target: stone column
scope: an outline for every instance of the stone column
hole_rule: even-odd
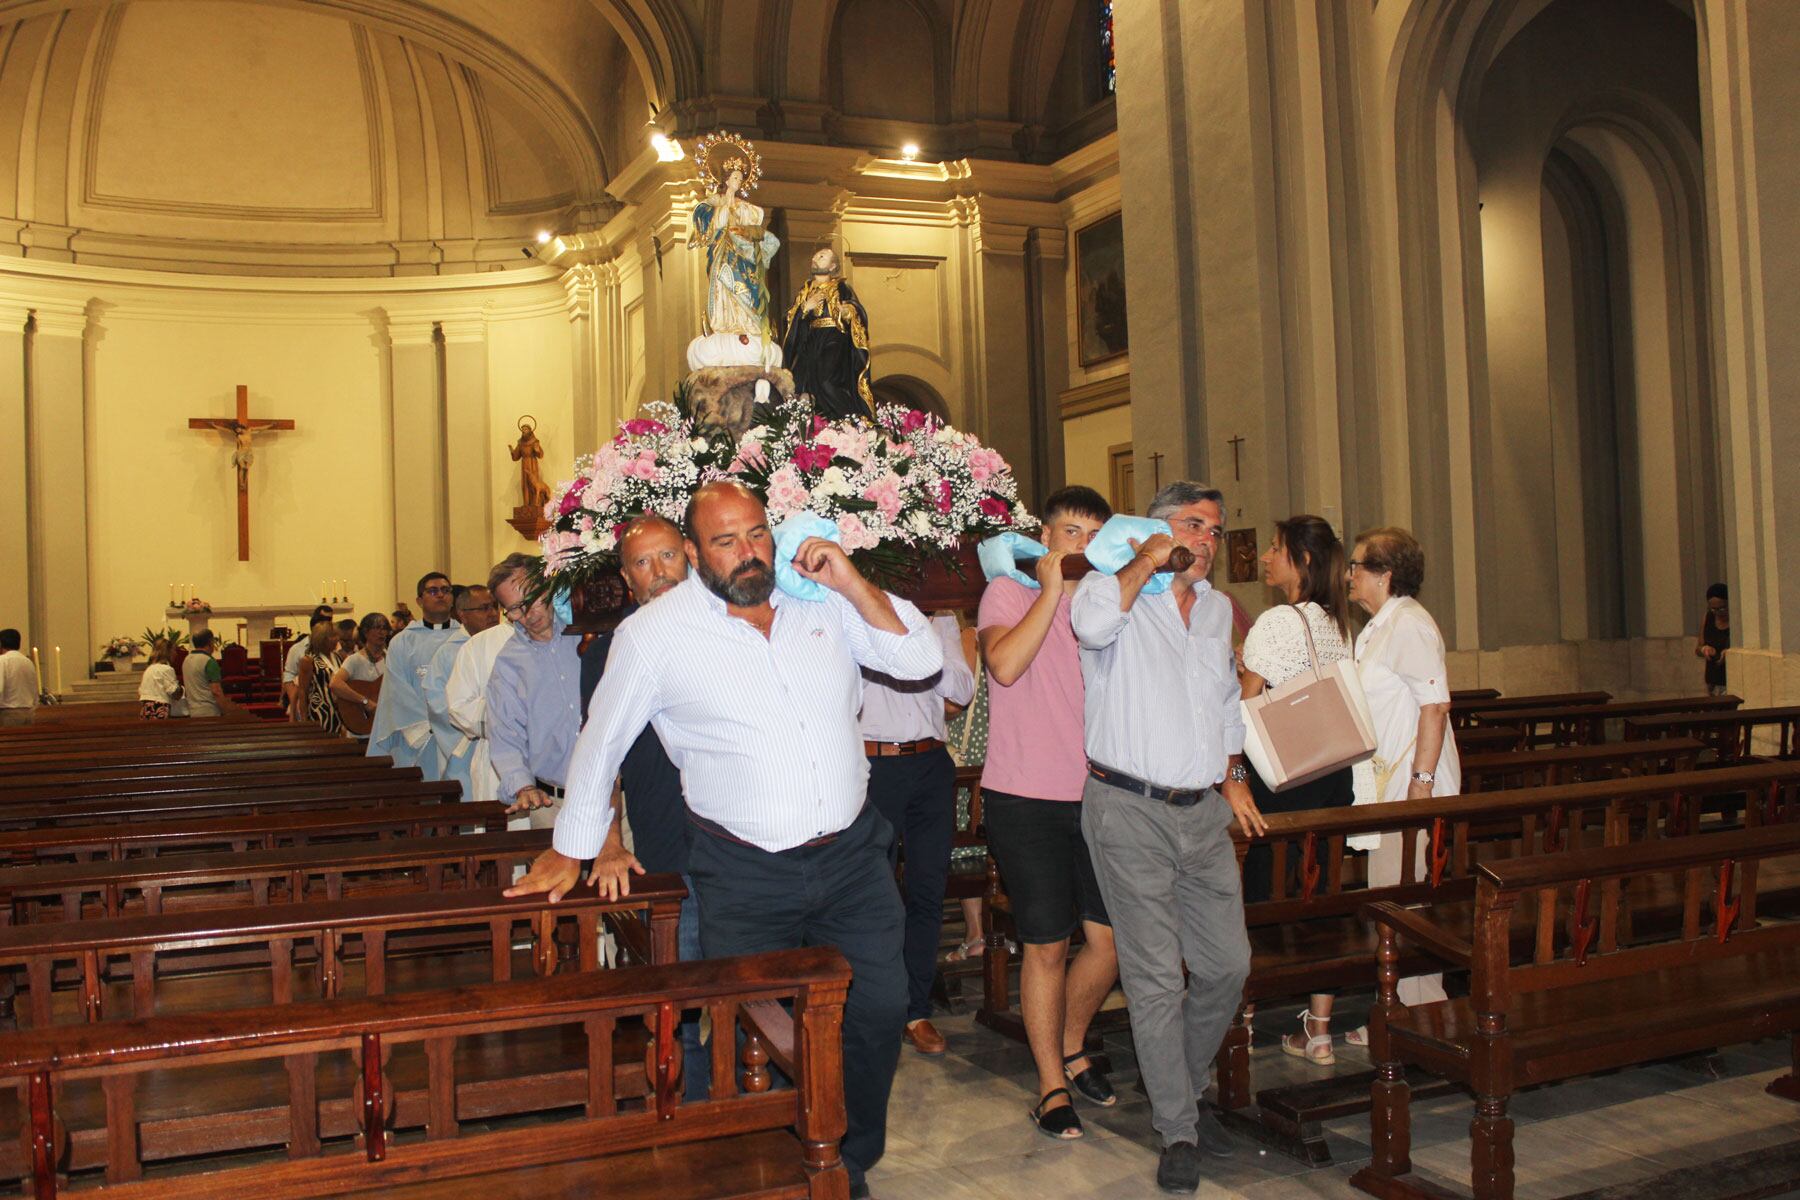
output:
[[[459,584],[485,578],[492,563],[495,526],[504,519],[494,506],[489,456],[494,434],[490,417],[486,320],[480,313],[470,313],[440,320],[444,401],[442,419],[448,556],[441,567]]]
[[[391,320],[388,327],[392,394],[390,444],[392,456],[395,598],[411,602],[419,578],[430,570],[446,570],[449,557],[445,483],[444,410],[438,334],[432,321],[410,315]],[[375,599],[370,605],[385,608],[387,603]]]
[[[24,305],[10,302],[0,306],[0,513],[12,514],[0,522],[0,624],[21,628],[27,655],[35,634],[35,627],[30,619],[31,608],[28,470],[26,364],[26,326],[31,314]]]
[[[85,342],[89,321],[85,306],[72,304],[35,304],[27,355],[28,497],[24,512],[28,513],[30,576],[30,624],[35,644],[41,647],[46,687],[54,687],[53,647],[60,647],[64,688],[86,677],[97,644],[90,623],[87,490],[87,408],[85,390]]]
[[[1033,440],[1032,474],[1037,488],[1037,501],[1064,485],[1066,470],[1060,395],[1068,380],[1067,309],[1067,231],[1060,226],[1033,228],[1027,238],[1025,259],[1031,341],[1030,379]]]
[[[1731,687],[1751,705],[1800,703],[1800,473],[1792,466],[1800,455],[1800,343],[1790,332],[1800,325],[1800,242],[1791,235],[1800,225],[1800,72],[1800,8],[1783,0],[1705,0],[1698,6],[1704,151],[1711,255],[1715,376],[1734,645],[1728,660]]]
[[[569,269],[562,278],[571,330],[574,449],[577,455],[588,453],[597,444],[597,430],[611,427],[605,422],[601,383],[602,341],[598,309],[598,277],[593,265],[579,263]]]

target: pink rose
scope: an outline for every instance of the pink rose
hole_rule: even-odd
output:
[[[937,506],[940,513],[949,514],[953,509],[953,490],[951,482],[946,479],[940,479],[938,485],[938,491]]]
[[[582,504],[582,492],[586,488],[588,481],[584,480],[577,480],[563,497],[558,509],[560,515],[567,515],[579,509]]]
[[[887,522],[892,523],[898,516],[902,507],[899,478],[891,473],[863,490],[862,498],[872,501]]]
[[[1002,499],[991,497],[982,497],[978,504],[979,511],[986,516],[993,518],[1004,524],[1011,524],[1011,514],[1009,505]]]
[[[652,482],[658,481],[661,473],[654,453],[647,450],[624,465],[623,474],[630,477]]]
[[[808,436],[813,437],[830,425],[828,419],[821,415],[814,415],[808,429]]]
[[[635,437],[653,434],[660,434],[668,431],[666,426],[656,420],[644,418],[625,421],[621,426],[622,437]]]
[[[1003,457],[997,452],[989,448],[983,447],[973,451],[969,456],[969,465],[972,477],[976,482],[982,482],[1006,470],[1007,465]]]
[[[546,568],[551,572],[556,572],[568,564],[568,560],[580,553],[580,540],[578,535],[569,531],[553,531],[545,534],[541,543],[545,552]]]
[[[920,410],[913,409],[906,412],[902,420],[901,428],[904,432],[911,433],[922,429],[930,431],[933,419],[930,415]]]
[[[836,522],[840,534],[842,547],[848,552],[875,547],[879,542],[878,537],[864,525],[856,515],[844,514]]]

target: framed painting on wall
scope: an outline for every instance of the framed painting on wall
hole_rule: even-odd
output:
[[[1076,232],[1076,279],[1080,365],[1086,368],[1129,352],[1122,225],[1122,215],[1115,213]]]

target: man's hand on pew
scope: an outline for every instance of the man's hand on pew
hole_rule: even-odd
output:
[[[1266,823],[1256,804],[1246,783],[1229,779],[1220,784],[1220,791],[1230,807],[1241,829],[1247,838],[1266,834]],[[1242,761],[1234,758],[1233,762]]]
[[[613,833],[594,862],[590,875],[591,880],[597,888],[601,898],[611,901],[630,895],[630,874],[645,875],[645,868],[623,845],[616,835],[618,824],[614,822]]]
[[[556,903],[581,882],[582,861],[565,856],[551,848],[544,851],[534,859],[528,872],[502,894],[509,898],[547,893],[549,902]]]
[[[529,786],[519,790],[514,801],[506,810],[508,815],[516,815],[537,809],[551,807],[555,801],[546,793],[536,786]]]

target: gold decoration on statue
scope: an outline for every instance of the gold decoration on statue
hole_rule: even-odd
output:
[[[741,172],[743,181],[739,189],[740,195],[753,191],[760,180],[762,171],[760,156],[751,143],[736,133],[720,131],[704,135],[694,147],[694,160],[700,176],[710,192],[722,191],[725,181],[734,169]]]

